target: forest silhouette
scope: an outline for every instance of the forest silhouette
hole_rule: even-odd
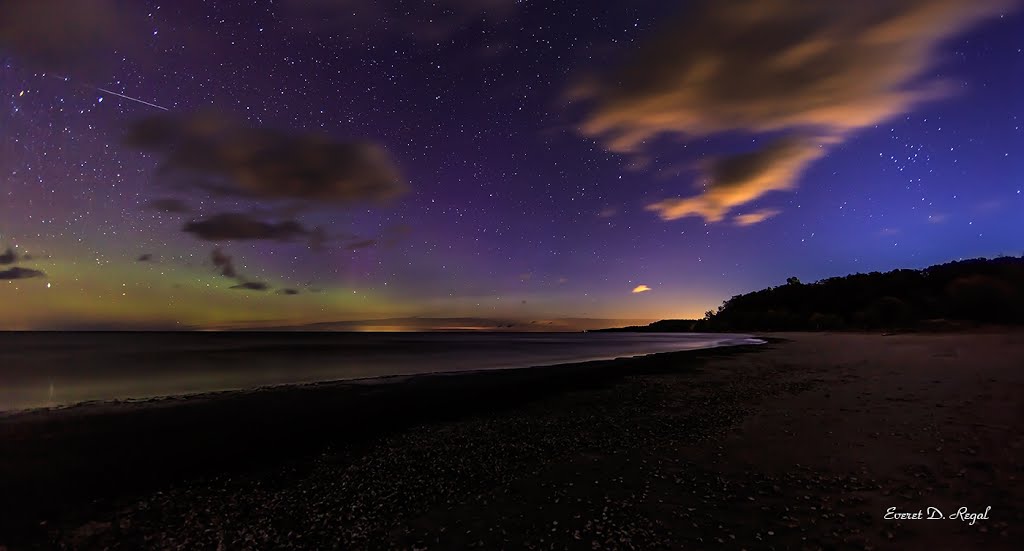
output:
[[[982,324],[1016,325],[1024,324],[1024,258],[1002,256],[992,259],[981,258],[950,262],[919,270],[899,269],[887,272],[859,273],[805,284],[795,277],[788,278],[785,284],[731,297],[715,311],[708,311],[702,320],[684,319],[662,320],[649,325],[612,329],[606,331],[673,332],[867,330],[890,329],[953,329]]]

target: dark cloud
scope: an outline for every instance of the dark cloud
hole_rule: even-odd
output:
[[[15,266],[5,270],[0,271],[0,280],[12,280],[36,278],[41,278],[46,277],[45,273],[37,270],[19,267]]]
[[[322,33],[337,35],[341,33],[342,38],[366,40],[397,34],[401,34],[418,40],[431,41],[446,39],[458,32],[482,23],[496,23],[505,21],[515,12],[516,0],[437,0],[429,2],[390,0],[371,2],[356,0],[284,0],[285,14],[301,23],[303,28],[311,28]]]
[[[222,249],[218,247],[211,252],[211,260],[214,265],[222,276],[235,280],[239,283],[230,287],[232,289],[241,290],[267,291],[271,287],[265,283],[256,281],[251,281],[238,273],[233,262],[233,257],[224,253]]]
[[[289,241],[295,238],[310,235],[310,231],[306,230],[298,221],[290,220],[274,223],[258,220],[246,214],[240,213],[221,213],[208,218],[188,222],[183,227],[183,231],[190,233],[201,239],[208,241],[251,240],[264,240]]]
[[[378,244],[378,240],[374,239],[364,239],[348,243],[345,247],[349,250],[356,250],[373,247]]]
[[[117,50],[128,51],[144,42],[143,25],[144,21],[136,8],[129,3],[113,0],[0,0],[0,50],[5,50],[35,65],[47,70],[71,71],[94,67]]]
[[[708,1],[682,14],[630,55],[622,68],[582,80],[569,95],[586,103],[586,113],[579,132],[602,141],[610,151],[646,156],[651,143],[663,135],[693,140],[722,133],[779,134],[801,141],[806,145],[768,148],[763,152],[723,158],[702,169],[712,177],[709,195],[663,201],[651,207],[667,219],[693,214],[720,221],[729,209],[757,198],[769,191],[792,188],[804,167],[822,155],[812,150],[843,141],[851,133],[907,112],[919,103],[945,95],[949,86],[930,76],[941,42],[1012,6],[1012,0],[902,0],[894,2],[810,2],[802,0],[752,0],[729,2]],[[731,182],[736,183],[728,198],[715,195]],[[747,172],[742,175],[730,174],[733,169]]]
[[[140,255],[137,259],[138,262],[149,262],[153,260],[153,255],[150,253],[147,253]]]
[[[213,264],[220,272],[224,276],[232,279],[237,278],[237,272],[234,266],[232,257],[226,254],[218,247],[211,252],[211,260]]]
[[[313,228],[313,230],[309,232],[309,248],[315,251],[319,252],[325,249],[329,239],[326,230],[319,226]]]
[[[406,187],[385,151],[379,147],[365,142],[340,142],[314,135],[294,135],[272,129],[247,127],[213,113],[183,116],[157,116],[144,119],[132,125],[126,138],[126,143],[141,149],[164,155],[160,173],[176,185],[229,196],[276,201],[302,201],[308,204],[348,204],[364,201],[386,202],[406,192]]]
[[[262,282],[251,281],[247,281],[238,284],[231,287],[231,289],[240,290],[268,291],[269,287],[268,285]]]
[[[0,265],[9,265],[19,261],[29,261],[33,259],[32,255],[26,254],[19,255],[13,248],[9,247],[2,253],[0,253]]]
[[[191,212],[191,209],[185,201],[179,199],[169,198],[162,198],[151,201],[148,205],[150,208],[161,212],[182,214]]]
[[[398,246],[413,233],[413,228],[407,224],[397,224],[386,227],[376,240],[382,246],[392,248]]]
[[[289,288],[278,289],[277,294],[286,295],[291,295],[289,296],[297,295],[300,293],[298,290]]]

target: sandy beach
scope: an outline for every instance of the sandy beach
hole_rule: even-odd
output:
[[[91,406],[0,417],[0,548],[15,549],[381,549],[508,548],[561,549],[1012,549],[1024,532],[1024,331],[995,330],[965,334],[777,334],[765,345],[655,355],[637,359],[485,373],[398,378],[386,384],[328,384],[115,406]]]

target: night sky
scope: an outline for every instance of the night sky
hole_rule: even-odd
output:
[[[766,0],[728,2],[437,0],[433,2],[326,0],[228,1],[0,0],[0,329],[321,327],[370,328],[445,326],[569,329],[665,318],[698,317],[732,295],[782,283],[791,275],[804,280],[1024,252],[1024,15],[1018,3],[992,0],[905,0],[881,2]],[[416,322],[412,317],[465,319]]]

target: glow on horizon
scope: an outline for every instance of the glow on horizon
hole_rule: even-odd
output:
[[[0,318],[0,330],[19,330],[86,328],[133,328],[217,330],[299,327],[321,323],[358,322],[365,320],[400,318],[472,318],[495,319],[529,330],[530,322],[560,320],[554,329],[568,331],[596,327],[579,319],[650,321],[671,317],[696,317],[702,306],[679,310],[674,305],[685,303],[681,296],[667,306],[663,299],[647,300],[625,307],[611,303],[586,305],[587,315],[577,319],[558,315],[574,309],[571,303],[556,301],[547,309],[543,303],[536,306],[509,305],[499,297],[479,297],[451,302],[449,308],[439,308],[431,301],[423,302],[366,289],[328,288],[314,292],[306,289],[294,296],[229,289],[230,282],[203,266],[186,267],[172,263],[153,264],[126,259],[120,262],[72,262],[43,258],[31,264],[46,271],[47,279],[29,279],[0,282],[0,287],[21,312],[21,316]],[[496,330],[494,325],[466,325],[425,327],[408,324],[371,324],[345,329],[366,331],[433,330]]]
[[[676,7],[597,0],[585,22],[563,3],[514,3],[505,17],[482,17],[476,4],[454,1],[437,26],[453,33],[440,41],[397,13],[370,48],[344,11],[324,10],[347,54],[313,28],[297,33],[294,16],[277,4],[195,5],[186,21],[164,11],[102,10],[75,0],[55,0],[44,6],[25,1],[17,38],[1,33],[0,252],[0,263],[1,329],[178,328],[213,330],[329,325],[390,330],[416,328],[415,318],[462,319],[436,325],[461,329],[547,324],[574,330],[596,320],[696,319],[736,294],[782,284],[793,275],[806,282],[854,273],[920,267],[962,258],[1019,253],[1024,223],[1020,176],[1024,138],[1018,82],[1005,74],[1020,63],[1021,3],[1004,0],[848,5],[781,0],[772,9],[712,2]],[[74,31],[54,34],[51,3]],[[546,21],[524,43],[519,20]],[[216,24],[222,14],[239,23],[235,31]],[[106,99],[75,82],[103,85]],[[73,37],[95,37],[86,54]],[[424,38],[445,48],[409,48]],[[625,20],[625,35],[607,42]]]

